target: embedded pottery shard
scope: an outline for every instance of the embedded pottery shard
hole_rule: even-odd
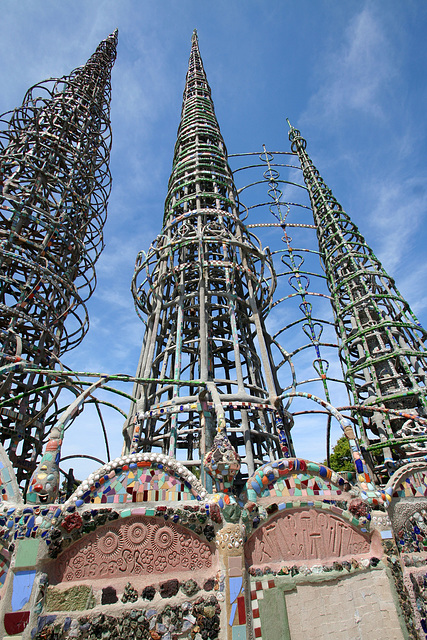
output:
[[[213,479],[218,482],[222,482],[231,485],[241,466],[240,457],[231,444],[225,432],[226,431],[222,431],[215,436],[212,448],[205,456],[204,463],[206,470]]]

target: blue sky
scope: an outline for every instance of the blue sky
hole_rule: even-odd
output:
[[[271,149],[288,150],[286,116],[308,139],[308,151],[337,198],[351,216],[425,326],[427,322],[426,249],[427,225],[426,46],[427,4],[414,0],[363,2],[359,1],[285,0],[256,1],[144,0],[2,0],[1,42],[2,48],[0,112],[19,106],[28,87],[44,79],[63,75],[85,62],[102,39],[119,27],[118,55],[112,78],[113,93],[112,106],[113,148],[110,164],[114,182],[105,232],[106,249],[98,263],[98,287],[89,304],[91,330],[81,346],[63,357],[63,362],[75,370],[135,373],[144,328],[134,312],[130,286],[136,254],[142,249],[146,250],[160,229],[179,116],[193,27],[198,29],[201,52],[213,95],[217,116],[229,153],[261,150],[263,142]],[[83,412],[66,437],[66,454],[85,449],[105,459],[92,414]],[[107,412],[106,417],[113,457],[121,452],[121,417]],[[299,454],[321,458],[311,444],[303,440]],[[79,475],[91,470],[89,462]]]

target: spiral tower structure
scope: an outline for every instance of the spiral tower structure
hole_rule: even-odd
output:
[[[21,106],[1,117],[0,150],[1,189],[0,210],[0,344],[0,373],[1,417],[0,440],[7,449],[20,483],[29,478],[47,435],[47,414],[55,411],[59,390],[38,371],[60,367],[59,359],[63,353],[79,344],[88,330],[88,316],[85,302],[93,292],[96,280],[95,264],[103,247],[103,228],[111,182],[109,159],[111,144],[110,114],[111,72],[116,56],[117,30],[100,44],[87,63],[61,78],[48,80],[30,88]]]
[[[138,401],[124,428],[125,451],[159,451],[182,460],[189,467],[201,467],[202,479],[209,484],[203,470],[203,458],[212,445],[216,430],[222,431],[242,460],[242,475],[250,474],[264,462],[292,451],[289,435],[290,421],[277,399],[281,394],[270,349],[271,342],[263,324],[271,303],[275,280],[270,256],[240,220],[236,191],[227,161],[227,152],[215,114],[210,89],[200,56],[197,35],[194,31],[171,175],[166,199],[162,231],[147,253],[138,255],[132,287],[137,311],[142,314],[146,328],[137,377],[153,381],[134,390]]]
[[[425,419],[427,406],[426,388],[427,368],[426,351],[423,343],[426,333],[397,289],[393,279],[388,275],[359,231],[337,201],[312,162],[306,150],[306,142],[299,131],[291,126],[289,135],[292,151],[298,155],[311,202],[322,261],[324,265],[334,313],[336,330],[340,344],[340,356],[354,414],[359,424],[361,442],[366,451],[368,459],[380,478],[393,471],[395,467],[424,457],[427,451]]]

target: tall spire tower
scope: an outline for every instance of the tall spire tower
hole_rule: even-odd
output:
[[[423,451],[425,436],[406,435],[425,419],[425,358],[416,323],[394,285],[313,167],[300,133],[291,128],[292,153],[276,159],[277,152],[242,153],[250,171],[262,165],[269,200],[240,206],[194,31],[181,116],[161,231],[147,253],[139,253],[132,285],[136,306],[147,326],[136,376],[104,374],[87,386],[49,428],[49,439],[23,501],[4,450],[0,447],[0,636],[30,638],[186,638],[217,640],[296,638],[323,640],[338,637],[425,638],[427,627],[426,562],[427,536],[427,461],[405,464]],[[103,218],[103,187],[109,146],[101,141],[108,130],[109,74],[115,53],[115,34],[104,42],[87,65],[53,88],[47,101],[30,98],[15,115],[3,154],[5,206],[11,217],[4,230],[3,306],[8,310],[2,374],[5,390],[16,357],[28,360],[11,387],[11,410],[19,409],[26,453],[39,433],[33,422],[45,413],[51,400],[29,390],[36,385],[52,393],[47,369],[73,341],[63,319],[82,304],[75,288],[95,261]],[[133,407],[124,427],[124,451],[89,475],[63,503],[58,491],[62,439],[69,422],[108,380],[134,381]],[[357,474],[337,472],[320,461],[295,457],[290,437],[291,417],[281,405],[285,401],[304,401],[292,409],[298,428],[336,419],[347,437]],[[353,413],[348,419],[332,397],[339,381],[326,358],[336,355],[333,323],[337,328]],[[351,423],[359,419],[363,446],[381,484],[389,455],[401,466],[382,488],[364,460]],[[331,293],[309,290],[309,276],[316,275],[321,253]],[[266,316],[282,304],[275,317],[283,328],[270,338],[265,328]],[[313,303],[317,297],[325,308],[325,298],[332,298],[335,319],[319,315]],[[250,231],[256,228],[279,241],[270,253]],[[315,250],[299,239],[318,232]],[[277,222],[266,221],[259,207],[267,207]],[[76,339],[81,339],[85,325],[75,320]],[[311,208],[293,196],[298,193],[311,199]],[[247,184],[259,196],[260,179]],[[293,214],[313,214],[315,224]],[[279,169],[289,172],[290,180],[280,180]],[[317,446],[314,428],[308,435]],[[248,222],[252,211],[259,220]]]
[[[395,286],[393,279],[388,275],[362,236],[324,182],[307,153],[305,140],[297,129],[290,127],[291,150],[298,155],[311,202],[321,254],[331,295],[337,333],[341,346],[341,359],[352,405],[361,405],[354,413],[359,423],[361,442],[367,453],[372,465],[381,478],[385,469],[391,472],[398,466],[417,459],[423,459],[427,452],[426,430],[417,418],[426,416],[427,404],[426,386],[427,380],[427,354],[423,344],[426,334]]]
[[[94,290],[96,279],[94,266],[103,248],[102,231],[111,181],[108,165],[111,145],[110,119],[111,71],[116,55],[117,31],[100,44],[87,63],[66,76],[37,84],[28,91],[21,106],[2,116],[3,130],[0,134],[1,199],[0,204],[0,352],[1,443],[7,447],[19,483],[29,478],[46,438],[50,423],[47,414],[55,414],[59,385],[52,384],[40,371],[60,367],[59,359],[63,353],[79,344],[88,329],[88,316],[85,303]]]
[[[238,466],[238,456],[242,458],[242,474],[250,474],[265,461],[282,456],[281,441],[284,449],[288,446],[290,424],[277,400],[280,392],[270,351],[270,340],[264,325],[274,289],[274,274],[270,257],[240,220],[235,186],[227,160],[227,152],[215,114],[210,90],[199,51],[197,34],[194,30],[180,122],[165,207],[162,231],[147,253],[138,255],[132,288],[137,308],[146,319],[146,329],[137,375],[153,382],[134,391],[138,401],[135,410],[125,425],[125,450],[160,451],[182,460],[190,467],[202,466],[202,480],[209,482],[204,476],[203,458],[210,452],[217,430]]]

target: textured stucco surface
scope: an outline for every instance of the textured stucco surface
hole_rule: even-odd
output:
[[[84,585],[78,585],[62,591],[53,587],[48,587],[45,608],[46,611],[79,611],[93,608],[95,604],[92,591],[92,588]]]
[[[343,640],[402,640],[403,635],[385,570],[356,575],[333,583],[298,585],[294,591],[285,594],[286,607],[291,640],[320,640],[324,638],[339,638]]]

